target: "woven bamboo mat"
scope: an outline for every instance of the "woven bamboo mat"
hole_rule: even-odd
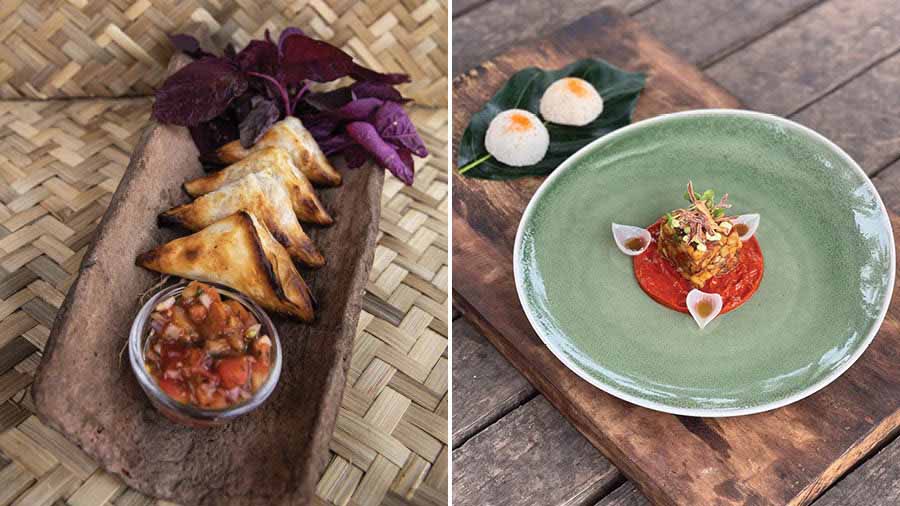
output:
[[[67,96],[98,96],[149,95],[162,78],[172,52],[166,34],[184,31],[192,22],[205,25],[219,49],[231,42],[242,48],[250,39],[261,38],[267,28],[278,34],[284,26],[299,26],[313,35],[342,47],[375,70],[406,72],[414,80],[401,91],[426,105],[446,106],[448,57],[447,0],[236,0],[2,0],[0,4],[0,98],[45,98]]]
[[[131,149],[149,115],[149,98],[0,102],[0,504],[72,506],[170,504],[141,495],[102,470],[82,452],[35,417],[29,388],[56,312],[74,277],[96,225],[126,167]],[[331,445],[332,457],[317,486],[318,504],[447,504],[447,380],[448,287],[447,186],[447,109],[416,108],[411,114],[433,155],[417,166],[416,185],[408,188],[391,176],[386,180],[382,200],[381,231],[349,373],[347,388]]]

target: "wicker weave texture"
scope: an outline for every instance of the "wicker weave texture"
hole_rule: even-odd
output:
[[[150,113],[149,98],[28,101],[0,101],[0,505],[67,505],[74,506],[168,504],[142,495],[103,471],[84,453],[35,417],[29,388],[56,313],[74,277],[94,231],[128,163],[129,155]],[[382,200],[381,232],[355,343],[346,391],[331,445],[332,458],[319,482],[317,504],[447,504],[447,381],[448,287],[447,109],[415,108],[411,114],[432,155],[417,166],[416,184],[408,188],[392,177],[386,179]]]
[[[400,89],[423,105],[446,106],[448,55],[447,0],[232,0],[0,0],[0,98],[117,97],[128,95],[148,95],[160,83],[173,49],[166,34],[183,32],[196,24],[204,25],[219,49],[230,42],[241,48],[252,38],[261,38],[267,28],[277,34],[285,26],[297,26],[310,34],[344,48],[364,64],[377,70],[409,73],[413,81]]]

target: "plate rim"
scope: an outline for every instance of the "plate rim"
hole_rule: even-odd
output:
[[[877,189],[856,161],[839,146],[821,134],[804,125],[776,115],[746,109],[712,108],[688,110],[663,114],[633,123],[594,140],[564,160],[541,184],[531,197],[519,221],[513,248],[513,271],[519,302],[532,328],[551,353],[571,371],[593,386],[615,397],[644,408],[671,414],[714,418],[749,415],[773,410],[801,400],[821,390],[846,372],[868,348],[881,327],[892,300],[896,271],[896,247],[889,214]],[[875,196],[882,214],[888,221],[887,231],[890,239],[889,286],[875,324],[847,361],[816,382],[793,394],[773,401],[747,407],[729,408],[684,408],[642,398],[621,390],[610,384],[602,382],[591,376],[579,365],[565,355],[560,348],[543,335],[530,306],[526,302],[521,256],[525,224],[529,221],[538,201],[553,182],[587,154],[600,145],[611,142],[633,130],[677,118],[705,116],[734,117],[746,117],[765,121],[798,130],[821,142],[843,160],[863,178],[864,183]]]

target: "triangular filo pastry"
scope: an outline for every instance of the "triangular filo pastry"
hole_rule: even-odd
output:
[[[306,284],[294,266],[287,252],[271,235],[264,225],[251,214],[241,211],[216,222],[200,231],[188,236],[176,239],[138,256],[136,260],[137,265],[154,271],[185,278],[225,285],[246,295],[267,309],[296,317],[305,321],[313,320],[313,300]]]
[[[293,162],[307,177],[314,184],[326,186],[338,186],[341,182],[341,175],[329,162],[310,132],[306,129],[298,118],[290,116],[273,125],[249,150],[243,147],[239,141],[234,141],[221,147],[217,150],[218,159],[227,164],[233,163],[241,160],[256,150],[269,147],[279,147],[288,152]]]
[[[251,173],[269,172],[285,186],[290,196],[293,209],[300,221],[324,225],[331,225],[334,221],[321,204],[309,180],[292,162],[286,151],[276,147],[268,147],[255,151],[245,158],[217,172],[184,183],[183,187],[188,194],[194,197],[214,191]]]
[[[292,258],[301,263],[311,267],[321,267],[326,261],[310,238],[306,235],[292,210],[289,196],[285,187],[268,172],[249,174],[210,193],[205,194],[192,202],[166,211],[159,215],[159,222],[164,225],[178,225],[193,231],[199,230],[238,211],[247,211],[253,214],[264,223],[275,239],[284,246]]]

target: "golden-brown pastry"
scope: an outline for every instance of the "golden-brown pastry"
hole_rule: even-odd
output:
[[[259,172],[270,172],[287,188],[294,211],[301,222],[329,225],[334,222],[319,200],[309,180],[292,162],[287,152],[277,147],[267,147],[255,150],[245,158],[217,172],[186,182],[183,186],[186,192],[194,197],[214,191],[224,185],[237,180],[246,175]]]
[[[290,315],[308,322],[314,317],[312,296],[306,284],[294,266],[287,252],[271,235],[264,225],[251,214],[244,211],[239,211],[191,235],[176,239],[138,256],[136,260],[137,265],[158,272],[201,281],[219,283],[241,292],[267,309]]]
[[[325,186],[338,186],[341,182],[341,176],[327,159],[310,132],[306,129],[298,118],[290,116],[273,125],[260,139],[254,146],[249,149],[244,148],[237,140],[220,147],[217,151],[219,160],[228,164],[236,162],[248,156],[251,152],[268,147],[279,147],[288,152],[293,162],[307,177],[312,183]]]
[[[284,186],[268,172],[249,174],[212,192],[201,196],[191,203],[176,207],[160,214],[159,221],[163,225],[175,224],[194,231],[199,230],[229,215],[241,210],[250,212],[263,222],[276,240],[283,245],[293,259],[310,267],[321,267],[326,261],[312,241],[303,230],[292,210],[288,194]]]

